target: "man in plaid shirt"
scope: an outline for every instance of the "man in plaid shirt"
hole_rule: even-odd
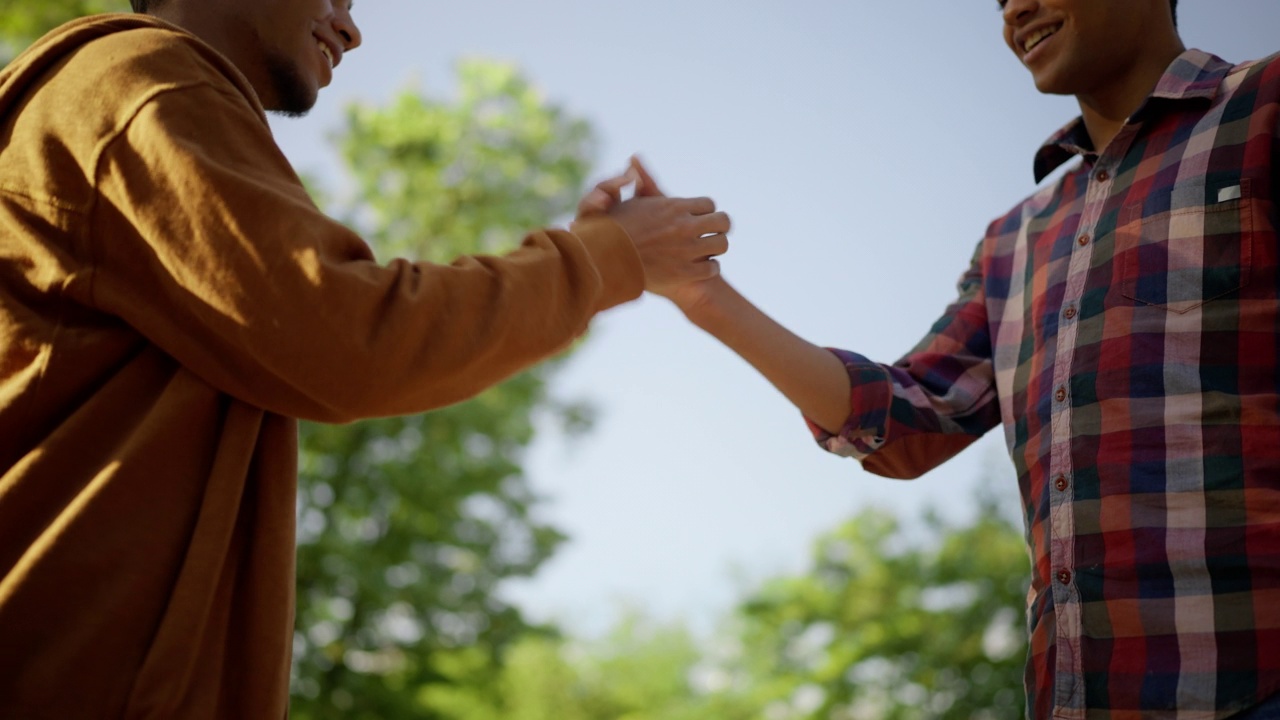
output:
[[[1277,201],[1280,190],[1280,59],[1234,65],[1183,45],[1176,30],[1174,0],[1002,0],[1005,40],[1044,93],[1075,95],[1083,114],[1052,137],[1035,156],[1036,181],[1070,161],[1064,173],[992,224],[959,284],[959,296],[920,344],[892,366],[809,344],[770,320],[720,278],[692,287],[673,298],[690,319],[746,358],[802,410],[825,449],[859,459],[871,472],[893,477],[918,477],[1001,424],[1019,477],[1033,570],[1027,613],[1031,640],[1026,679],[1028,715],[1037,718],[1280,718],[1280,306],[1277,283]]]

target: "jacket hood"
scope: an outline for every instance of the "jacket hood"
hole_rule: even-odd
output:
[[[27,94],[54,67],[91,42],[113,34],[144,29],[161,29],[179,33],[193,42],[231,78],[256,105],[257,98],[248,82],[229,61],[203,42],[182,28],[146,14],[100,14],[76,19],[53,30],[38,40],[19,55],[0,72],[0,124],[4,121]]]

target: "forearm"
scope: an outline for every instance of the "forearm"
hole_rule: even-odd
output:
[[[716,338],[754,367],[809,419],[829,432],[838,433],[849,416],[850,380],[842,362],[830,352],[803,339],[772,319],[739,293],[722,278],[718,277],[703,284],[695,300],[677,303],[693,323]]]
[[[100,198],[91,217],[92,283],[84,283],[84,302],[124,321],[206,383],[245,402],[281,415],[333,422],[420,412],[462,400],[567,346],[584,331],[594,313],[640,295],[644,272],[630,237],[606,217],[578,224],[577,234],[553,230],[531,232],[519,249],[502,256],[464,256],[447,265],[399,260],[381,265],[358,235],[320,213],[299,184],[258,117],[204,86],[160,95],[145,106],[101,156],[95,181]],[[227,136],[204,140],[208,124]]]

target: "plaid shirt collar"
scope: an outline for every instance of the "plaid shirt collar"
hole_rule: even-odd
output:
[[[1165,102],[1174,103],[1188,101],[1212,102],[1224,77],[1229,73],[1233,66],[1218,57],[1196,49],[1185,50],[1175,59],[1161,77],[1154,90],[1134,114],[1132,118],[1139,119]],[[1074,157],[1081,156],[1087,159],[1096,154],[1081,115],[1080,115],[1051,136],[1037,151],[1034,162],[1035,183],[1039,183],[1057,168]]]

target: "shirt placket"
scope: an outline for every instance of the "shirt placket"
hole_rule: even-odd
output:
[[[1081,302],[1092,260],[1096,228],[1114,184],[1115,169],[1133,137],[1128,125],[1091,168],[1079,226],[1073,240],[1064,293],[1058,312],[1058,334],[1055,353],[1052,392],[1050,479],[1050,558],[1052,565],[1052,586],[1056,623],[1056,660],[1054,670],[1054,717],[1066,720],[1084,719],[1086,710],[1082,650],[1082,610],[1074,573],[1075,522],[1074,511],[1074,463],[1071,452],[1073,362],[1076,348]]]

